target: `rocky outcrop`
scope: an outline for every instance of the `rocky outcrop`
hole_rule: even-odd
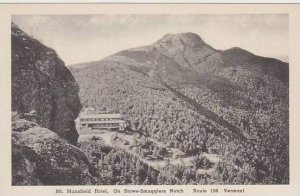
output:
[[[74,119],[78,116],[81,106],[78,96],[79,87],[78,86],[69,70],[65,67],[64,63],[58,56],[54,50],[47,47],[37,40],[29,36],[17,27],[16,25],[12,24],[11,34],[12,50],[11,56],[12,64],[12,111],[16,111],[20,114],[29,113],[32,111],[36,111],[35,117],[34,121],[39,125],[53,131],[72,144],[76,145],[78,137],[78,134],[75,128]]]
[[[177,63],[186,67],[194,67],[198,63],[204,62],[206,58],[216,52],[216,50],[204,42],[200,36],[196,34],[192,33],[181,33],[179,34],[168,34],[159,40],[153,45],[161,54],[165,55],[174,59]]]
[[[12,181],[12,185],[81,185],[92,184],[95,174],[85,154],[76,147],[78,136],[74,121],[77,117],[80,110],[81,106],[78,96],[79,89],[70,71],[65,67],[64,63],[53,50],[45,46],[39,41],[34,39],[12,24],[12,97]]]
[[[85,185],[92,184],[93,176],[92,178],[93,171],[84,153],[74,146],[70,144],[55,133],[45,128],[43,128],[32,122],[22,119],[18,120],[14,120],[12,124],[13,129],[12,132],[12,185]]]

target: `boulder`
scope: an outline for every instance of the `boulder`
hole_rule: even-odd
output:
[[[21,120],[13,121],[14,125],[12,132],[12,185],[86,185],[93,184],[93,175],[96,175],[85,154],[75,146],[70,144],[55,133],[45,128],[43,128],[29,121]]]

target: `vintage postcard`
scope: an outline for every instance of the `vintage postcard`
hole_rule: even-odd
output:
[[[299,66],[300,5],[290,4],[114,4],[1,4],[0,8],[1,22],[1,104],[2,157],[0,189],[0,195],[6,196],[23,195],[225,195],[299,195],[299,122]]]

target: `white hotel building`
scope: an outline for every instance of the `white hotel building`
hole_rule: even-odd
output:
[[[102,129],[115,129],[124,130],[125,126],[125,122],[122,118],[120,114],[116,113],[115,114],[107,113],[99,114],[80,114],[79,117],[79,122],[80,128]]]

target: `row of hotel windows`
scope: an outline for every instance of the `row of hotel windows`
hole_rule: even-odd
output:
[[[90,118],[88,119],[80,119],[80,121],[112,121],[115,120],[113,121],[120,120],[122,119],[118,118]]]
[[[87,126],[88,125],[94,127],[118,127],[119,125],[119,123],[109,123],[95,124],[84,124],[83,122],[82,126]]]

